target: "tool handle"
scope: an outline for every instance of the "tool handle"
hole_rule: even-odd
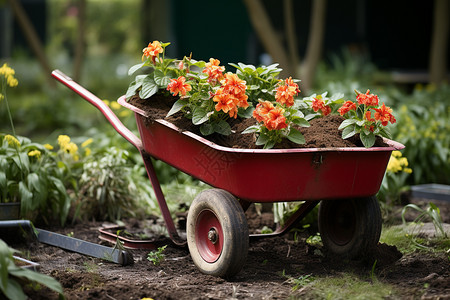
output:
[[[143,148],[142,142],[139,138],[126,127],[108,106],[103,101],[86,89],[77,83],[72,79],[68,76],[59,70],[55,70],[52,72],[52,76],[59,81],[75,92],[90,103],[100,110],[102,113],[111,124],[118,133],[122,135],[125,139],[135,146],[141,152]]]

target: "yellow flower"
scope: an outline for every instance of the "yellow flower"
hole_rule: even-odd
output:
[[[101,100],[108,106],[110,106],[110,101],[108,100]]]
[[[90,148],[86,148],[85,151],[85,156],[89,156],[91,153],[91,149]]]
[[[7,140],[7,141],[10,146],[14,146],[19,147],[20,145],[20,143],[14,136],[10,135],[5,135],[4,139]]]
[[[93,140],[94,139],[90,138],[88,139],[81,144],[81,148],[82,146],[83,148],[87,146],[93,142]]]
[[[67,144],[64,150],[73,155],[76,154],[77,150],[78,150],[78,146],[75,143],[71,142]]]
[[[53,146],[49,144],[45,144],[44,147],[48,150],[53,150]]]
[[[66,135],[59,135],[58,138],[58,143],[62,149],[65,149],[67,145],[70,141],[70,137]]]
[[[4,76],[7,82],[7,85],[11,86],[9,87],[14,87],[18,85],[18,80],[14,77],[15,71],[6,64],[8,63],[4,63],[2,67],[0,69],[0,75]]]
[[[387,172],[396,173],[402,171],[406,173],[412,173],[412,169],[411,168],[407,168],[408,164],[408,161],[406,157],[402,157],[402,155],[400,151],[393,151],[391,154],[390,160],[389,160],[387,168]]]
[[[402,153],[399,151],[395,150],[394,152],[393,150],[391,155],[397,158],[402,156]]]
[[[110,105],[112,109],[117,110],[121,109],[122,106],[117,102],[111,102]]]
[[[4,96],[1,92],[0,95],[0,101],[4,99]]]
[[[41,152],[38,150],[31,150],[33,151],[28,152],[28,156],[33,157],[35,157],[39,159],[41,155]]]

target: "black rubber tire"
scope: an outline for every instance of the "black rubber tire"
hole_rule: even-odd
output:
[[[189,210],[187,220],[187,241],[189,249],[193,262],[202,273],[222,277],[229,278],[237,274],[242,268],[247,258],[249,243],[249,234],[247,221],[243,209],[235,197],[225,190],[215,189],[209,189],[201,192],[194,200]],[[220,223],[221,231],[224,234],[218,238],[218,246],[221,242],[221,248],[214,253],[213,258],[205,259],[205,247],[205,243],[212,243],[205,235],[198,232],[203,230],[199,224],[207,224],[202,221],[204,214],[214,222]]]
[[[348,258],[359,258],[372,249],[378,244],[381,232],[382,220],[379,203],[374,195],[373,197],[350,199],[328,200],[322,201],[319,208],[318,217],[318,221],[319,229],[324,247],[329,253]]]

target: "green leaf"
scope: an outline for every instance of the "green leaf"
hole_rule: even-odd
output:
[[[255,144],[259,146],[261,145],[265,145],[269,140],[267,136],[263,134],[260,134],[255,143]]]
[[[200,131],[202,135],[206,136],[214,133],[214,128],[212,124],[210,123],[203,123],[200,127]]]
[[[305,143],[305,139],[301,132],[293,128],[291,128],[291,129],[288,136],[287,137],[289,140],[297,144],[303,144]]]
[[[192,121],[194,125],[199,125],[207,121],[208,121],[209,118],[207,113],[206,110],[200,107],[196,107],[193,112],[193,114]]]
[[[17,267],[9,271],[9,273],[13,276],[24,278],[26,278],[30,280],[41,284],[46,286],[52,290],[61,294],[63,294],[63,290],[61,284],[55,279],[54,278],[47,275],[36,272],[30,270]]]
[[[347,119],[343,121],[340,125],[338,129],[339,130],[341,130],[348,126],[349,126],[356,123],[356,120],[354,119]]]
[[[133,66],[129,69],[128,74],[130,76],[143,66],[144,66],[145,62],[142,63],[138,64],[137,64]]]
[[[24,213],[28,212],[31,210],[32,210],[33,205],[32,201],[33,195],[29,190],[25,183],[22,181],[20,182],[19,183],[19,194],[21,202],[21,211]]]
[[[372,133],[366,134],[362,132],[361,131],[360,136],[361,142],[363,143],[364,147],[369,148],[373,146],[375,142],[375,135]]]
[[[250,106],[245,109],[240,107],[239,109],[238,107],[238,116],[242,118],[248,118],[252,117],[253,112],[255,108],[251,106]]]
[[[292,121],[293,123],[298,125],[302,127],[310,127],[310,123],[304,118],[302,118],[294,116],[292,119]]]
[[[176,113],[181,110],[184,106],[188,104],[188,101],[185,99],[180,99],[175,102],[170,110],[167,115],[167,117],[168,117]]]
[[[139,97],[142,99],[146,99],[157,93],[157,92],[159,88],[157,84],[155,82],[151,77],[149,74],[143,81],[141,90],[139,93]]]
[[[274,142],[276,141],[270,140],[266,143],[265,142],[264,149],[270,149],[274,147],[276,143]]]
[[[213,124],[214,131],[218,133],[223,135],[227,135],[231,134],[231,128],[229,124],[224,120],[220,120],[219,122]]]
[[[245,134],[257,132],[259,131],[259,127],[258,125],[254,125],[252,126],[251,126],[247,128],[244,131],[243,130],[241,134]]]
[[[171,78],[168,76],[164,75],[164,74],[160,69],[159,71],[158,69],[154,71],[154,80],[157,85],[161,88],[166,88],[169,83]]]
[[[355,129],[355,126],[348,126],[347,128],[346,126],[342,132],[342,139],[346,139],[351,137],[355,135],[357,133]]]
[[[384,127],[380,128],[380,133],[379,133],[380,135],[389,139],[392,139],[392,135],[390,129],[387,127]]]

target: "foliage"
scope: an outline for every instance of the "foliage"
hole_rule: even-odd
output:
[[[165,250],[167,246],[166,244],[165,246],[159,247],[157,250],[149,252],[148,255],[147,259],[155,265],[159,265],[160,264],[164,261],[165,257],[165,254],[163,253]]]
[[[386,107],[384,103],[380,106],[378,96],[373,94],[369,94],[369,90],[364,94],[355,90],[357,103],[350,101],[346,101],[341,108],[337,109],[339,113],[347,119],[339,126],[339,130],[342,130],[342,138],[346,139],[355,135],[355,134],[359,134],[360,139],[364,146],[368,148],[373,146],[377,135],[388,138],[391,138],[391,133],[387,126],[389,122],[393,124],[397,121],[392,114],[392,110],[390,107]]]
[[[450,131],[450,87],[443,87],[438,91],[429,92],[422,90],[416,90],[410,98],[404,99],[400,106],[398,118],[398,124],[393,132],[394,137],[406,146],[403,153],[409,160],[414,169],[414,174],[410,178],[412,184],[431,183],[429,182],[448,184],[450,176],[450,136],[446,133]],[[423,104],[427,101],[427,105]]]
[[[139,193],[136,189],[136,185],[133,181],[132,174],[133,169],[129,152],[115,147],[109,147],[105,149],[99,149],[86,160],[83,166],[83,172],[80,177],[79,181],[79,194],[77,202],[77,215],[84,219],[89,218],[94,218],[98,220],[106,220],[115,221],[128,214],[132,215],[138,211],[135,196]]]
[[[39,284],[41,284],[60,294],[60,298],[64,299],[62,285],[53,278],[47,275],[36,272],[16,266],[14,262],[13,254],[18,251],[11,248],[2,240],[0,240],[0,291],[9,299],[28,299],[22,288],[24,280],[27,281],[33,281]]]
[[[380,201],[388,202],[391,204],[400,204],[400,194],[410,189],[407,183],[408,178],[412,172],[412,169],[408,167],[408,161],[406,157],[402,157],[402,153],[399,151],[393,151],[390,158],[380,189],[377,196]]]
[[[429,205],[427,209],[425,210],[421,208],[414,204],[409,204],[404,207],[402,211],[402,220],[404,225],[406,222],[404,217],[406,212],[408,208],[414,209],[420,213],[418,217],[415,219],[414,223],[418,223],[427,218],[430,219],[434,226],[436,231],[436,233],[440,234],[442,237],[447,237],[447,235],[443,227],[443,222],[440,214],[440,210],[436,205],[429,201],[428,205]]]
[[[314,278],[311,274],[306,275],[302,275],[296,278],[289,276],[285,274],[285,270],[283,270],[282,276],[286,278],[287,278],[286,283],[293,284],[292,291],[296,291],[297,290],[301,287],[305,287],[306,286],[315,280],[315,276]]]
[[[21,202],[21,216],[32,219],[38,218],[42,219],[47,223],[55,219],[59,219],[60,223],[64,225],[71,204],[71,200],[66,190],[66,184],[76,190],[74,169],[79,166],[77,162],[79,158],[76,145],[70,141],[69,137],[65,136],[64,141],[60,143],[60,147],[57,152],[51,151],[53,146],[30,142],[29,138],[21,137],[16,138],[10,135],[1,134],[0,139],[1,144],[0,151],[0,198],[1,202]]]

